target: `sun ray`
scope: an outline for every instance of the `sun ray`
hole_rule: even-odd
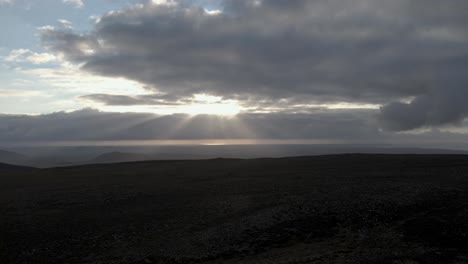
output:
[[[184,129],[191,120],[193,117],[193,116],[185,114],[181,114],[177,115],[184,116],[178,120],[181,120],[174,124],[174,126],[172,127],[163,134],[161,136],[162,139],[173,139],[174,135],[177,135],[178,132]]]

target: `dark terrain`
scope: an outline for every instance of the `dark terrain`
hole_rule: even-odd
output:
[[[2,165],[0,172],[0,263],[10,264],[23,263],[88,263],[92,264],[119,263],[295,263],[397,263],[401,264],[432,263],[468,263],[468,155],[366,155],[350,154],[325,156],[269,159],[219,159],[192,161],[155,161],[42,169],[21,168]]]

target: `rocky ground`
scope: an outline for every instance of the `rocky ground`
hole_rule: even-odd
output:
[[[235,160],[220,159],[199,161],[161,161],[128,163],[33,170],[14,170],[0,173],[0,258],[5,264],[28,263],[88,263],[92,264],[155,263],[404,263],[468,263],[468,171],[468,156],[450,155],[333,155],[328,156],[275,159]]]

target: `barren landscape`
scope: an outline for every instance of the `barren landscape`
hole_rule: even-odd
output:
[[[222,159],[179,161],[154,161],[41,169],[1,165],[0,176],[0,258],[3,263],[87,263],[91,264],[162,263],[405,263],[468,263],[467,235],[468,229],[468,155],[390,155],[348,154],[338,155],[268,159]]]
[[[395,264],[468,264],[468,0],[13,0],[0,0],[0,193],[0,264]]]

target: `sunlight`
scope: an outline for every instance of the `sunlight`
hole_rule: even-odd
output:
[[[106,112],[118,112],[123,113],[127,112],[142,113],[150,113],[158,115],[185,114],[192,116],[200,115],[205,114],[209,115],[226,116],[234,116],[238,114],[242,111],[242,107],[236,102],[226,101],[228,102],[208,103],[198,103],[186,105],[172,107],[156,106],[141,105],[129,106],[104,106],[97,103],[88,103],[88,106],[94,108],[99,109]]]
[[[241,107],[236,103],[228,102],[230,103],[215,103],[201,104],[197,104],[189,105],[185,107],[185,112],[189,114],[194,115],[206,114],[213,115],[232,116],[236,115],[241,111]]]
[[[239,101],[230,99],[229,100],[225,100],[221,97],[204,94],[194,94],[189,103],[185,103],[177,105],[128,105],[124,106],[106,105],[94,102],[87,102],[88,107],[99,109],[102,111],[113,112],[127,112],[148,113],[152,113],[158,115],[185,114],[190,116],[203,115],[228,116],[235,116],[245,109],[239,103]]]
[[[207,114],[211,115],[232,116],[236,115],[242,110],[240,106],[237,101],[233,100],[225,100],[221,97],[207,94],[195,94],[193,98],[194,98],[194,103],[190,105],[183,107],[185,113],[192,115]]]

